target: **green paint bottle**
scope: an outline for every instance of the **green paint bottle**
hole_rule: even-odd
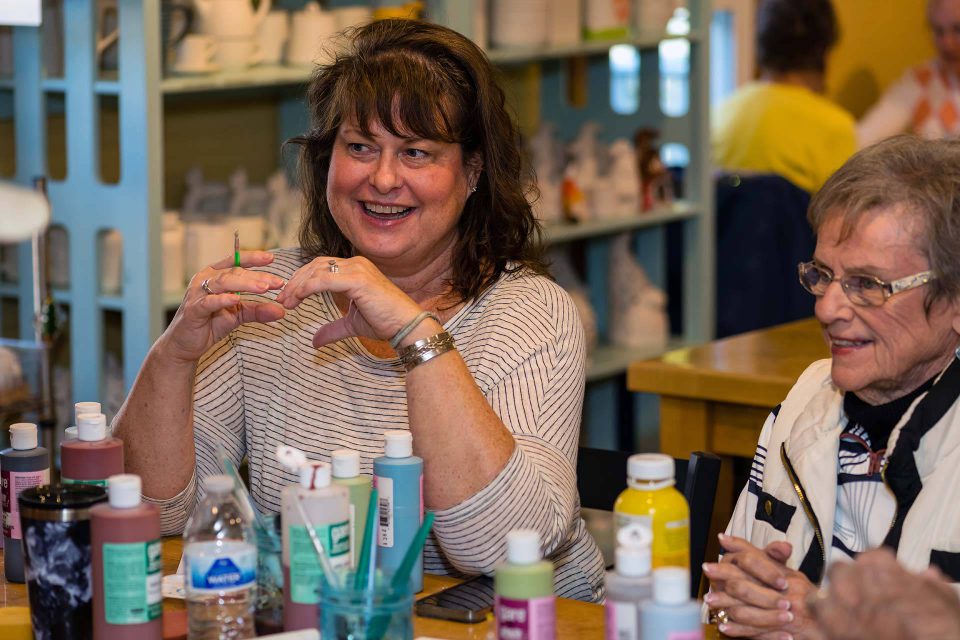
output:
[[[356,566],[359,553],[358,548],[362,541],[369,503],[372,480],[371,476],[360,475],[360,454],[356,451],[345,449],[340,449],[332,452],[331,457],[333,484],[346,487],[349,495],[351,534],[351,545],[350,554],[352,566]]]
[[[538,532],[534,530],[516,530],[507,534],[507,561],[496,568],[494,583],[496,598],[495,608],[497,640],[554,640],[556,624],[554,586],[554,568],[551,562],[542,559]]]

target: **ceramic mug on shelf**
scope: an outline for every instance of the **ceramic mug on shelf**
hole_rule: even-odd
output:
[[[254,37],[259,26],[265,19],[271,7],[271,0],[261,0],[255,13],[249,0],[194,0],[197,13],[200,19],[199,32],[214,36],[218,39],[237,39]]]
[[[161,69],[165,74],[172,63],[176,48],[189,33],[193,22],[194,14],[192,6],[187,4],[182,4],[173,0],[161,0]]]
[[[333,42],[328,42],[337,32],[336,18],[332,12],[323,11],[315,2],[310,2],[300,11],[293,14],[292,23],[292,31],[286,54],[286,64],[298,66],[310,66],[328,61],[332,50]]]
[[[285,11],[271,11],[257,30],[257,40],[262,56],[261,62],[267,64],[279,64],[283,58],[284,48],[289,35],[289,14]]]
[[[243,38],[241,39],[222,39],[217,42],[218,47],[214,56],[214,61],[223,71],[241,71],[262,61],[262,51],[258,42],[253,38]]]
[[[176,49],[176,56],[174,66],[175,71],[190,73],[200,73],[215,70],[213,59],[219,48],[218,44],[211,36],[195,34],[187,34]]]

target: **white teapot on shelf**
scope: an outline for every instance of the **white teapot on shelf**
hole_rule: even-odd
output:
[[[255,34],[259,26],[265,19],[271,7],[271,0],[261,0],[255,12],[249,0],[194,0],[195,7],[200,21],[199,31],[219,39],[252,38]]]

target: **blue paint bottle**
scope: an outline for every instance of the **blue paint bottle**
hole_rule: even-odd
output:
[[[378,489],[379,518],[377,523],[378,565],[386,574],[396,572],[423,519],[423,459],[412,455],[412,434],[408,431],[386,431],[385,436],[385,455],[374,460],[374,486]],[[411,573],[411,586],[414,593],[421,591],[423,587],[423,562],[422,553]]]

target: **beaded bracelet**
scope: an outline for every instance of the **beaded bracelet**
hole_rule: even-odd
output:
[[[455,349],[454,339],[448,332],[444,331],[437,334],[418,341],[398,351],[398,355],[401,363],[408,372],[417,366],[447,352]]]
[[[401,341],[418,326],[420,322],[429,317],[439,323],[440,322],[437,316],[431,312],[427,311],[423,311],[403,327],[391,338],[390,343],[391,347],[396,351]]]

